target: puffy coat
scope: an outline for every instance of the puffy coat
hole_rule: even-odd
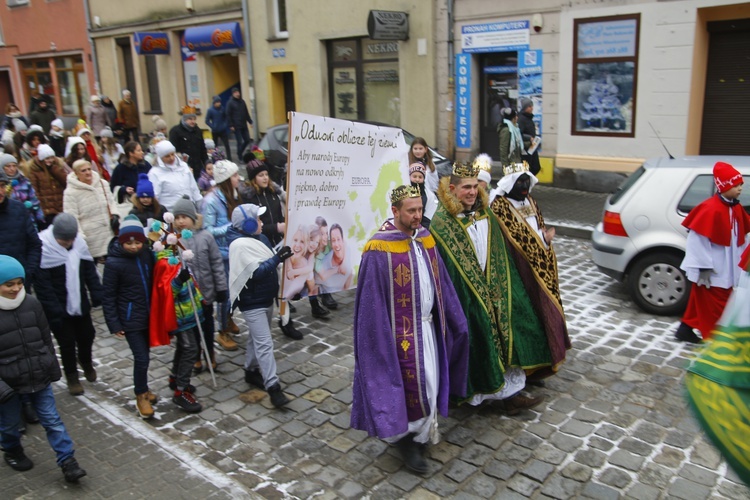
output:
[[[35,191],[45,215],[55,215],[63,211],[63,193],[67,185],[67,177],[70,171],[62,159],[56,157],[53,165],[50,169],[42,162],[35,158],[27,163],[27,175]]]
[[[110,120],[107,110],[104,106],[100,105],[98,106],[89,106],[87,112],[87,122],[91,130],[93,135],[97,137],[101,136],[101,131],[107,126],[112,126],[114,125]]]
[[[281,261],[278,256],[274,256],[261,263],[240,293],[236,303],[241,311],[270,307],[277,296],[279,291],[279,280],[277,268]],[[235,240],[241,238],[253,238],[258,239],[271,249],[272,247],[268,239],[262,234],[249,236],[239,231],[232,226],[227,233],[227,238],[230,245]]]
[[[35,276],[40,263],[41,255],[41,242],[34,226],[27,214],[26,209],[22,203],[6,197],[4,201],[0,206],[0,248],[0,254],[11,256],[19,261],[25,269],[27,276],[27,282],[33,282]]]
[[[215,189],[205,196],[202,209],[203,219],[203,228],[213,236],[221,253],[222,259],[227,260],[229,243],[227,241],[226,234],[231,225],[229,218],[227,203],[224,195],[219,189]]]
[[[110,181],[110,187],[113,192],[116,186],[121,186],[122,188],[118,193],[118,202],[122,202],[127,195],[125,189],[127,187],[131,187],[135,190],[137,187],[138,175],[142,173],[148,173],[152,167],[147,161],[143,160],[136,165],[131,164],[127,161],[123,161],[116,166],[112,174]]]
[[[202,169],[208,159],[207,151],[205,145],[202,132],[198,126],[194,126],[191,130],[181,123],[172,128],[169,133],[169,140],[174,146],[177,152],[184,153],[189,155],[188,164],[192,169],[195,179],[199,176]]]
[[[154,260],[153,254],[146,246],[137,254],[128,253],[122,247],[117,240],[113,239],[109,247],[108,256],[104,267],[102,304],[104,316],[108,327],[111,333],[144,331],[148,330]]]
[[[74,172],[68,174],[68,185],[65,190],[63,204],[64,212],[73,215],[79,223],[79,229],[86,242],[93,257],[100,257],[106,255],[109,243],[114,235],[110,226],[110,214],[117,214],[112,194],[107,181],[102,180],[96,172],[92,172],[92,184],[85,184],[79,180]]]
[[[66,310],[67,300],[66,275],[66,267],[64,264],[53,268],[39,268],[37,274],[38,278],[35,282],[37,297],[41,303],[52,328],[64,318],[69,316]],[[81,303],[81,317],[89,314],[92,306],[97,307],[101,305],[103,290],[94,261],[81,260],[79,272]],[[92,298],[89,302],[89,293]]]
[[[42,222],[45,220],[44,215],[34,189],[29,180],[19,171],[16,177],[11,180],[12,191],[11,192],[11,198],[22,203],[26,208],[33,223]]]
[[[226,114],[228,125],[229,127],[240,128],[247,128],[248,123],[252,125],[252,120],[249,114],[247,106],[244,100],[231,97],[227,103],[226,108]]]
[[[212,303],[216,301],[216,291],[228,291],[228,285],[224,265],[224,261],[214,238],[208,231],[196,228],[192,238],[179,240],[185,247],[193,251],[195,258],[188,264],[198,288],[207,302]]]
[[[228,132],[228,125],[225,108],[221,107],[217,108],[213,106],[206,112],[206,123],[214,134],[222,134]]]
[[[275,247],[284,237],[284,233],[279,232],[277,224],[285,222],[283,205],[286,201],[286,195],[282,188],[275,183],[271,182],[268,187],[258,192],[251,186],[242,194],[243,203],[251,203],[260,206],[266,207],[266,212],[259,217],[263,224],[262,232]]]
[[[148,176],[154,188],[154,195],[161,205],[170,210],[175,202],[187,194],[192,201],[197,203],[202,200],[202,196],[195,180],[186,163],[179,159],[175,159],[175,164],[168,166],[164,164],[161,158],[157,158],[156,162],[152,168],[148,171]]]
[[[20,305],[14,310],[0,310],[0,396],[10,390],[23,394],[37,392],[43,389],[52,382],[60,380],[61,372],[53,345],[48,322],[40,302],[33,296],[27,295]]]

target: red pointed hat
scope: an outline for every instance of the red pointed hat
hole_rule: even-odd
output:
[[[724,162],[717,162],[714,167],[713,170],[714,181],[719,193],[723,193],[732,188],[743,183],[743,179],[742,174],[731,165]]]

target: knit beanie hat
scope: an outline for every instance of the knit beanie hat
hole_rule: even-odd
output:
[[[55,118],[51,123],[51,127],[57,127],[61,129],[65,128],[64,127],[64,124],[62,120],[58,118]]]
[[[18,132],[27,131],[28,129],[27,125],[23,121],[23,120],[17,118],[13,118],[15,119],[12,119],[12,123],[13,127],[17,133]]]
[[[33,124],[29,126],[29,132],[37,131],[38,132],[44,133],[44,130],[41,125],[35,124]]]
[[[64,156],[67,157],[71,154],[71,152],[76,145],[77,144],[81,144],[86,146],[85,141],[81,138],[77,136],[68,137],[66,145]]]
[[[179,215],[184,215],[190,217],[194,222],[197,218],[197,215],[194,203],[188,198],[185,196],[178,200],[174,204],[171,212],[175,217]]]
[[[48,158],[56,156],[56,154],[52,147],[46,144],[42,144],[37,147],[37,156],[38,160],[42,161]]]
[[[142,173],[138,175],[138,178],[136,192],[137,197],[154,197],[154,190],[153,185],[149,179],[148,174]]]
[[[12,257],[5,255],[0,255],[0,285],[14,279],[20,278],[25,279],[25,270],[18,260]]]
[[[80,128],[77,132],[77,136],[79,137],[83,137],[81,136],[86,133],[91,134],[91,130],[87,128],[83,127],[84,128]]]
[[[145,244],[146,238],[144,231],[144,228],[137,216],[131,214],[131,215],[126,216],[120,224],[119,231],[118,240],[120,244],[133,240],[139,241]]]
[[[108,126],[105,126],[100,132],[100,137],[105,138],[114,138],[112,129]]]
[[[215,149],[216,147],[215,142],[211,139],[204,139],[204,144],[207,150],[208,149]]]
[[[255,157],[257,159],[261,161],[265,161],[266,157],[263,149],[256,145],[252,145],[251,151]]]
[[[0,169],[7,165],[11,163],[15,163],[18,164],[18,162],[16,158],[9,154],[5,153],[1,155],[0,156]]]
[[[225,159],[214,164],[214,169],[213,176],[214,180],[217,185],[232,177],[236,173],[238,172],[238,166],[234,163]]]
[[[744,183],[742,174],[731,165],[724,162],[717,162],[714,167],[713,170],[714,181],[719,193],[723,193],[736,186]]]
[[[250,204],[243,204],[238,206],[233,210],[231,218],[232,224],[236,229],[242,230],[244,222],[249,219],[257,220],[260,216],[266,212],[266,207]]]
[[[166,140],[161,140],[163,141],[158,142],[154,147],[155,152],[160,159],[172,153],[176,152],[174,145],[170,141]]]
[[[165,121],[159,116],[155,114],[152,118],[152,120],[154,124],[155,129],[159,130],[166,129],[167,125]]]
[[[267,165],[263,162],[257,159],[252,159],[254,160],[249,161],[247,165],[247,170],[249,179],[252,180],[259,174],[264,171],[268,172],[269,170]]]
[[[68,241],[74,240],[78,232],[78,223],[75,217],[66,213],[60,213],[53,220],[52,232],[54,237],[61,240]]]

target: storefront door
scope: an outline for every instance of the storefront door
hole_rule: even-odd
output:
[[[497,128],[502,121],[501,109],[508,107],[517,108],[518,88],[518,57],[517,52],[501,52],[482,55],[480,60],[481,76],[479,83],[480,87],[480,152],[488,154],[495,160],[499,160],[499,140]]]

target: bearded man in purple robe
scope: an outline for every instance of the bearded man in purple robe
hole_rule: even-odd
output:
[[[354,347],[355,361],[351,426],[397,445],[408,468],[423,475],[429,469],[423,453],[428,442],[437,443],[439,439],[437,413],[447,417],[449,396],[463,397],[466,392],[469,348],[467,324],[460,302],[430,233],[421,226],[422,202],[419,191],[410,186],[400,186],[391,193],[393,219],[385,222],[365,246],[360,267],[355,305],[354,330]]]

